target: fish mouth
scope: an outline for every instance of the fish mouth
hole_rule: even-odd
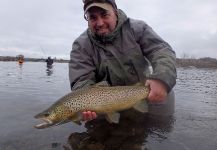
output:
[[[40,119],[42,122],[43,120],[43,122],[34,126],[34,127],[38,129],[42,129],[52,126],[54,123],[50,120],[46,118],[37,118]]]

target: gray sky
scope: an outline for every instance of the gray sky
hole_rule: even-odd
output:
[[[38,58],[50,56],[60,58],[65,58],[69,59],[72,43],[87,27],[87,23],[83,18],[83,7],[82,0],[4,0],[0,0],[0,55],[7,56],[15,56],[18,54],[23,54],[27,57],[36,57]],[[129,17],[143,20],[147,23],[165,40],[173,47],[178,57],[182,57],[185,55],[196,58],[207,57],[217,58],[217,0],[136,0],[116,0],[118,7],[124,11]]]

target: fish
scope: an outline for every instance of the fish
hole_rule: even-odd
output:
[[[141,84],[132,85],[128,86],[111,86],[106,83],[108,82],[101,82],[94,85],[79,89],[73,91],[67,94],[58,100],[46,110],[34,116],[37,119],[41,120],[43,122],[34,126],[34,127],[38,129],[43,129],[49,127],[55,126],[66,123],[72,121],[77,124],[81,125],[82,117],[82,112],[87,111],[93,111],[99,114],[104,115],[108,122],[113,123],[119,123],[120,111],[125,110],[132,108],[140,112],[144,113],[148,111],[147,97],[150,91],[149,87]]]

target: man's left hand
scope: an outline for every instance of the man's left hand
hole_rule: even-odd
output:
[[[158,80],[150,79],[146,81],[145,85],[150,87],[150,92],[148,96],[148,100],[151,102],[155,103],[159,103],[163,102],[166,98],[167,94],[167,89],[165,85],[162,81]]]

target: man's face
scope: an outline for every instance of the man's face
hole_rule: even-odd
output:
[[[106,35],[110,33],[115,29],[117,22],[117,18],[115,10],[112,8],[109,10],[105,10],[101,8],[97,7],[93,7],[89,9],[87,13],[88,25],[92,32],[100,36]]]

